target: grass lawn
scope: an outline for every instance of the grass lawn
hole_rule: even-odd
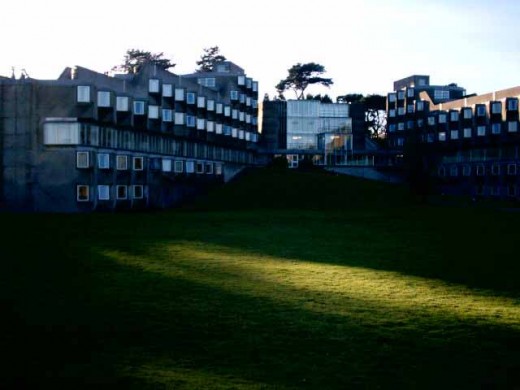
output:
[[[429,388],[438,389],[520,389],[520,258],[519,253],[520,213],[470,206],[429,206],[414,201],[402,187],[321,173],[279,172],[264,169],[252,172],[179,210],[147,213],[70,215],[0,214],[3,229],[0,251],[0,307],[2,311],[0,388],[269,389]]]

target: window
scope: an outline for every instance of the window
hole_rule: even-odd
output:
[[[162,93],[163,97],[172,97],[173,95],[173,88],[172,84],[163,84],[162,89]]]
[[[486,107],[483,105],[477,105],[476,108],[476,115],[480,117],[485,116],[486,114]]]
[[[206,107],[208,111],[214,111],[215,109],[215,101],[213,100],[207,100],[207,105]]]
[[[145,196],[144,195],[143,185],[133,185],[132,188],[132,195],[134,199],[141,199]]]
[[[116,198],[119,200],[123,200],[127,199],[127,186],[125,185],[117,185],[116,190]]]
[[[439,141],[446,141],[446,132],[439,132],[438,137]]]
[[[218,114],[222,114],[223,112],[223,104],[221,103],[217,103],[216,106],[216,113]]]
[[[203,174],[204,172],[204,163],[202,162],[197,161],[196,164],[196,173],[199,174]]]
[[[149,92],[152,93],[159,93],[160,89],[160,84],[158,79],[149,79]]]
[[[472,113],[471,108],[464,108],[463,111],[463,118],[466,119],[471,119],[472,117]]]
[[[197,118],[197,130],[205,130],[205,120],[203,119]]]
[[[127,156],[121,155],[117,155],[116,158],[116,166],[117,170],[126,170],[128,169],[127,162]]]
[[[445,124],[447,122],[447,118],[446,114],[440,114],[438,119],[440,124]]]
[[[458,176],[458,167],[456,166],[451,166],[450,169],[450,175],[451,177],[455,177]]]
[[[507,100],[507,109],[510,111],[514,111],[518,110],[518,99],[514,98],[513,98]]]
[[[233,138],[237,138],[238,136],[238,132],[237,128],[232,128],[231,133],[231,134]]]
[[[240,139],[244,139],[244,130],[239,130],[238,133],[238,138]]]
[[[80,202],[84,202],[89,201],[89,186],[87,185],[77,185],[76,188],[76,193],[77,201]]]
[[[405,126],[403,122],[399,122],[401,123],[398,123],[398,130],[401,131],[405,129]]]
[[[133,157],[133,170],[140,171],[142,171],[144,167],[144,158],[140,156],[138,157]]]
[[[145,102],[143,101],[134,101],[133,104],[133,109],[134,115],[144,115],[145,111]]]
[[[459,120],[459,112],[455,111],[451,111],[450,114],[450,121],[455,122]]]
[[[184,89],[180,88],[176,88],[175,91],[175,101],[184,101]]]
[[[89,152],[77,152],[76,155],[76,167],[79,168],[89,168]]]
[[[218,175],[222,175],[223,170],[222,168],[222,164],[218,163],[216,163],[215,166],[215,174]]]
[[[197,107],[200,108],[205,108],[206,104],[205,100],[206,100],[204,96],[199,96],[197,99]]]
[[[195,165],[194,161],[186,161],[186,173],[194,173],[195,171]]]
[[[428,125],[432,126],[435,125],[435,117],[431,116],[429,116],[427,122],[428,120]]]
[[[493,123],[491,126],[492,134],[500,134],[501,132],[501,123]]]
[[[185,124],[184,119],[184,113],[176,112],[175,113],[175,125],[183,125]]]
[[[508,132],[517,132],[518,130],[518,122],[514,121],[510,121],[512,122],[508,122]]]
[[[101,169],[109,169],[110,167],[110,155],[107,153],[99,153],[97,156],[98,164],[98,168]]]
[[[211,121],[207,121],[206,124],[206,130],[209,132],[214,132],[214,122]]]
[[[184,162],[181,160],[176,160],[175,162],[174,169],[175,173],[182,173],[184,170]]]
[[[195,117],[190,115],[186,115],[186,125],[189,127],[195,127],[196,125],[196,119]]]
[[[389,132],[395,132],[396,128],[396,125],[394,124],[389,124]]]
[[[404,100],[405,96],[405,95],[404,91],[398,91],[397,95],[397,99],[400,100]]]
[[[246,100],[246,98],[245,94],[240,94],[240,103],[243,103],[244,104]]]
[[[218,134],[222,134],[223,130],[223,125],[219,123],[218,122],[215,126],[215,133]]]
[[[233,109],[232,112],[232,119],[236,119],[234,120],[238,119],[238,115],[239,111],[235,109]]]
[[[250,97],[246,97],[246,106],[249,107],[251,106],[252,100]]]
[[[215,78],[207,77],[209,78],[199,78],[198,80],[198,84],[207,87],[215,87]]]
[[[414,106],[413,104],[409,104],[408,106],[407,104],[407,113],[413,113],[414,111]]]
[[[434,90],[434,100],[443,100],[448,99],[450,98],[450,94],[449,91],[445,90]]]
[[[238,79],[237,81],[238,85],[244,86],[245,84],[246,79],[245,76],[241,76],[243,75],[239,76],[238,75]]]
[[[453,141],[454,140],[459,138],[459,134],[458,130],[451,130],[450,137]]]
[[[508,164],[507,169],[507,174],[510,175],[516,175],[517,173],[517,168],[516,164]]]
[[[245,113],[240,111],[239,112],[239,121],[244,122],[245,120]]]
[[[239,99],[239,95],[238,91],[234,90],[233,90],[231,91],[230,92],[230,99],[233,100],[237,100]]]
[[[150,105],[148,108],[148,117],[151,119],[159,119],[159,106],[155,105]]]
[[[501,114],[502,112],[502,106],[501,102],[493,102],[491,105],[491,113],[494,114]]]
[[[160,171],[161,169],[161,158],[157,157],[150,157],[149,160],[149,166],[151,170],[156,171]]]
[[[388,94],[388,102],[393,103],[395,103],[396,99],[396,95],[395,93],[392,93]]]
[[[173,110],[169,109],[162,109],[162,118],[163,122],[172,122],[173,120]]]
[[[391,118],[395,117],[396,115],[396,110],[394,109],[390,109],[388,112],[388,116]]]
[[[171,160],[169,159],[162,159],[162,171],[165,172],[171,172],[172,167],[171,166]]]
[[[405,108],[403,107],[398,107],[397,112],[399,116],[401,116],[405,114]]]
[[[186,100],[187,104],[195,104],[196,102],[196,97],[195,93],[192,92],[188,92],[186,95]]]
[[[98,107],[111,107],[110,94],[110,92],[106,91],[98,91],[97,94],[97,103]]]
[[[471,138],[472,134],[472,129],[470,128],[464,128],[463,132],[464,138]]]
[[[110,189],[109,185],[99,185],[97,186],[98,194],[98,199],[101,200],[109,200],[110,198]]]
[[[125,96],[117,96],[116,99],[116,110],[120,112],[125,112],[129,111],[129,98]]]
[[[500,175],[500,165],[498,164],[493,164],[491,168],[492,168],[491,171],[492,175]]]
[[[252,87],[252,80],[251,78],[247,78],[246,81],[246,87],[249,89],[253,88]]]
[[[225,106],[224,109],[224,115],[228,117],[231,115],[231,107],[229,106]]]
[[[470,176],[471,174],[471,166],[469,165],[464,165],[463,168],[462,172],[463,176]]]
[[[477,136],[485,136],[486,134],[486,130],[485,126],[478,126],[477,129]]]
[[[415,123],[413,120],[409,120],[407,123],[407,128],[410,129],[414,129]]]
[[[414,88],[408,88],[406,92],[407,93],[407,97],[409,98],[413,98],[414,96],[414,92],[415,94]]]
[[[61,123],[44,123],[44,145],[78,145],[80,140],[80,124],[76,122],[72,122],[68,123],[65,122]]]
[[[424,109],[424,103],[423,101],[420,101],[416,102],[416,110],[419,111],[423,111]]]
[[[90,86],[77,86],[77,102],[80,103],[89,103],[91,102],[90,93]]]
[[[253,80],[252,87],[253,92],[257,92],[258,90],[258,82],[254,81]]]

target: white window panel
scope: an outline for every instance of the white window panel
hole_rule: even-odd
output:
[[[231,114],[231,107],[229,106],[225,106],[224,109],[224,116],[225,116],[229,117]]]
[[[251,106],[251,99],[250,97],[246,97],[246,105],[247,107]]]
[[[245,121],[245,113],[243,112],[239,112],[239,121],[245,122],[243,121]]]
[[[183,125],[185,124],[185,120],[184,118],[185,114],[184,113],[176,112],[175,115],[175,125]]]
[[[206,100],[204,96],[199,96],[197,99],[197,107],[200,108],[205,108],[205,100]]]
[[[200,118],[197,118],[197,129],[200,130],[204,130],[205,128],[205,120]]]
[[[171,172],[172,168],[172,161],[169,159],[162,159],[162,171],[165,172]]]
[[[245,140],[247,141],[251,141],[251,133],[249,132],[245,132]]]
[[[232,111],[232,119],[238,119],[238,110],[234,109]]]
[[[172,84],[163,84],[162,89],[162,93],[163,97],[172,97],[173,95],[173,88]]]
[[[207,121],[206,124],[206,130],[209,132],[214,132],[214,122],[212,121]]]
[[[451,130],[450,137],[452,139],[457,139],[459,138],[459,134],[458,130]]]
[[[215,101],[210,99],[209,100],[208,98],[206,107],[208,111],[214,111],[215,109]]]
[[[160,84],[158,79],[149,79],[149,92],[152,93],[159,93],[160,89]]]
[[[97,103],[98,107],[111,107],[111,105],[110,92],[106,91],[98,91],[97,94]]]
[[[133,111],[134,115],[144,115],[145,113],[145,102],[143,101],[134,101],[133,104]]]
[[[444,142],[442,141],[446,141],[446,132],[439,132],[438,137],[439,141]]]
[[[184,101],[184,96],[185,92],[184,89],[180,88],[176,88],[175,91],[175,100],[178,101]]]
[[[159,106],[155,105],[150,105],[148,108],[148,117],[151,119],[159,119]]]
[[[116,110],[120,112],[128,112],[129,110],[129,98],[125,96],[117,96],[116,101]]]
[[[232,128],[231,134],[233,138],[237,138],[238,136],[238,132],[237,128]]]
[[[99,185],[97,186],[98,194],[98,199],[101,200],[109,200],[110,198],[110,186],[108,185]]]
[[[216,113],[218,114],[222,114],[223,112],[223,104],[221,103],[217,103],[216,106]]]
[[[89,103],[91,102],[90,91],[90,86],[77,86],[77,102],[80,103]]]
[[[222,134],[223,130],[223,125],[219,123],[218,122],[215,126],[215,133],[218,134]]]
[[[80,124],[76,122],[70,123],[44,123],[44,145],[78,145],[80,138]]]
[[[241,75],[242,76],[238,76],[238,80],[237,81],[238,85],[244,86],[246,81],[246,77]]]
[[[191,161],[186,161],[186,173],[194,173],[195,171],[195,162],[190,160]]]
[[[169,109],[162,109],[162,118],[163,122],[172,122],[173,120],[173,110]]]
[[[244,139],[245,135],[244,134],[244,130],[239,130],[238,133],[238,138],[240,139]]]
[[[249,124],[251,123],[251,116],[250,114],[246,114],[246,123]]]

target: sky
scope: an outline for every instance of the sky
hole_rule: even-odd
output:
[[[0,8],[3,17],[0,26],[0,75],[10,76],[12,66],[18,76],[22,68],[34,79],[56,79],[65,67],[77,65],[101,72],[109,71],[113,66],[122,63],[125,52],[131,48],[162,53],[178,65],[170,71],[178,74],[193,73],[204,48],[219,46],[221,54],[245,69],[247,75],[259,81],[260,99],[266,92],[272,98],[276,92],[274,86],[287,75],[287,70],[296,63],[316,62],[325,66],[327,72],[322,76],[334,79],[332,88],[314,87],[307,92],[327,94],[333,98],[349,93],[385,94],[393,89],[393,81],[415,74],[429,74],[431,84],[444,85],[454,82],[467,89],[467,93],[484,93],[520,85],[520,1],[516,0],[319,0],[265,0],[252,2],[235,0],[201,0],[177,1],[158,0],[146,2],[111,0],[90,0],[86,3],[57,0],[17,0],[3,3]],[[287,91],[286,98],[294,98],[294,93]]]

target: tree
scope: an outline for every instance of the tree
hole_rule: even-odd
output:
[[[319,94],[313,96],[312,94],[307,94],[305,99],[308,100],[316,100],[321,102],[322,103],[333,103],[332,99],[330,98],[328,94],[323,95]]]
[[[209,48],[203,48],[204,52],[201,56],[201,59],[195,63],[200,67],[197,70],[197,72],[211,72],[214,68],[215,64],[221,62],[226,61],[226,57],[220,54],[220,50],[218,46],[214,46]]]
[[[338,96],[335,100],[339,103],[349,103],[349,104],[361,102],[364,98],[365,97],[361,94],[345,94],[347,95]]]
[[[361,102],[365,104],[366,109],[365,118],[372,138],[376,138],[376,139],[384,137],[386,130],[386,97],[381,95],[373,94],[364,97]]]
[[[111,69],[114,71],[120,71],[131,74],[137,74],[141,68],[144,64],[149,62],[154,64],[165,70],[176,66],[176,64],[172,63],[170,59],[163,58],[163,52],[159,53],[154,53],[137,49],[128,49],[125,55],[123,64],[115,66]]]
[[[288,76],[280,81],[275,87],[280,95],[289,89],[294,91],[298,100],[304,99],[304,91],[309,85],[318,84],[328,87],[333,84],[332,79],[320,77],[325,71],[325,66],[312,62],[304,64],[298,63],[292,66],[288,71]]]

